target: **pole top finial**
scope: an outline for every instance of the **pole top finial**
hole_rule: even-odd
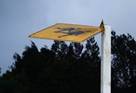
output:
[[[102,20],[99,27],[100,27],[100,28],[103,32],[105,30],[103,18]]]

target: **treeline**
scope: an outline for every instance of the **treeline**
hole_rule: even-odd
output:
[[[0,77],[0,93],[100,93],[100,68],[101,60],[99,47],[98,47],[97,43],[94,38],[90,38],[92,39],[87,40],[85,44],[86,45],[83,45],[79,43],[70,43],[69,45],[62,41],[54,41],[54,42],[49,50],[47,46],[43,47],[39,50],[33,41],[31,45],[32,46],[27,46],[22,54],[22,55],[15,53],[13,57],[14,57],[15,61],[9,70]],[[136,42],[134,38],[132,36],[128,34],[116,35],[116,33],[112,31],[112,87],[112,93],[121,93],[119,92],[128,93],[135,93],[136,89]]]

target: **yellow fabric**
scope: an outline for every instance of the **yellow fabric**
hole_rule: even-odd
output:
[[[30,37],[34,38],[49,39],[54,40],[65,41],[80,42],[81,42],[88,39],[89,38],[100,32],[102,32],[102,31],[99,27],[91,26],[82,25],[72,24],[60,23],[58,23],[54,25],[49,27],[37,32],[30,35]]]

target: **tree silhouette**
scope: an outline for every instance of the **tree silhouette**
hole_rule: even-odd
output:
[[[122,90],[122,92],[128,93],[128,91],[133,90],[134,87],[136,87],[136,60],[135,62],[136,58],[136,42],[132,36],[128,34],[127,35],[123,34],[119,36],[118,34],[117,36],[115,32],[112,32],[112,53],[113,57],[112,64],[112,86],[114,90],[118,89]]]
[[[15,53],[13,57],[15,61],[9,70],[8,69],[6,73],[4,73],[0,79],[0,92],[3,93],[53,93],[51,92],[58,93],[88,93],[92,92],[95,93],[99,93],[100,91],[100,55],[99,48],[94,38],[90,38],[92,39],[87,40],[85,44],[75,43],[66,44],[65,42],[61,41],[54,41],[54,42],[49,50],[47,46],[43,47],[39,50],[33,41],[30,46],[25,47],[25,51],[23,51],[22,55]],[[136,91],[135,86],[136,88],[136,62],[135,64],[136,56],[136,42],[132,36],[128,34],[129,35],[121,34],[123,35],[118,35],[117,36],[115,32],[112,32],[112,93],[118,93],[122,92],[127,93],[131,91]]]

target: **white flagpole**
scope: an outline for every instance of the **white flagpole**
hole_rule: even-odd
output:
[[[106,31],[102,32],[102,50],[101,48],[102,52],[101,65],[101,93],[111,93],[111,30],[110,26],[106,25],[104,25],[104,30]]]

